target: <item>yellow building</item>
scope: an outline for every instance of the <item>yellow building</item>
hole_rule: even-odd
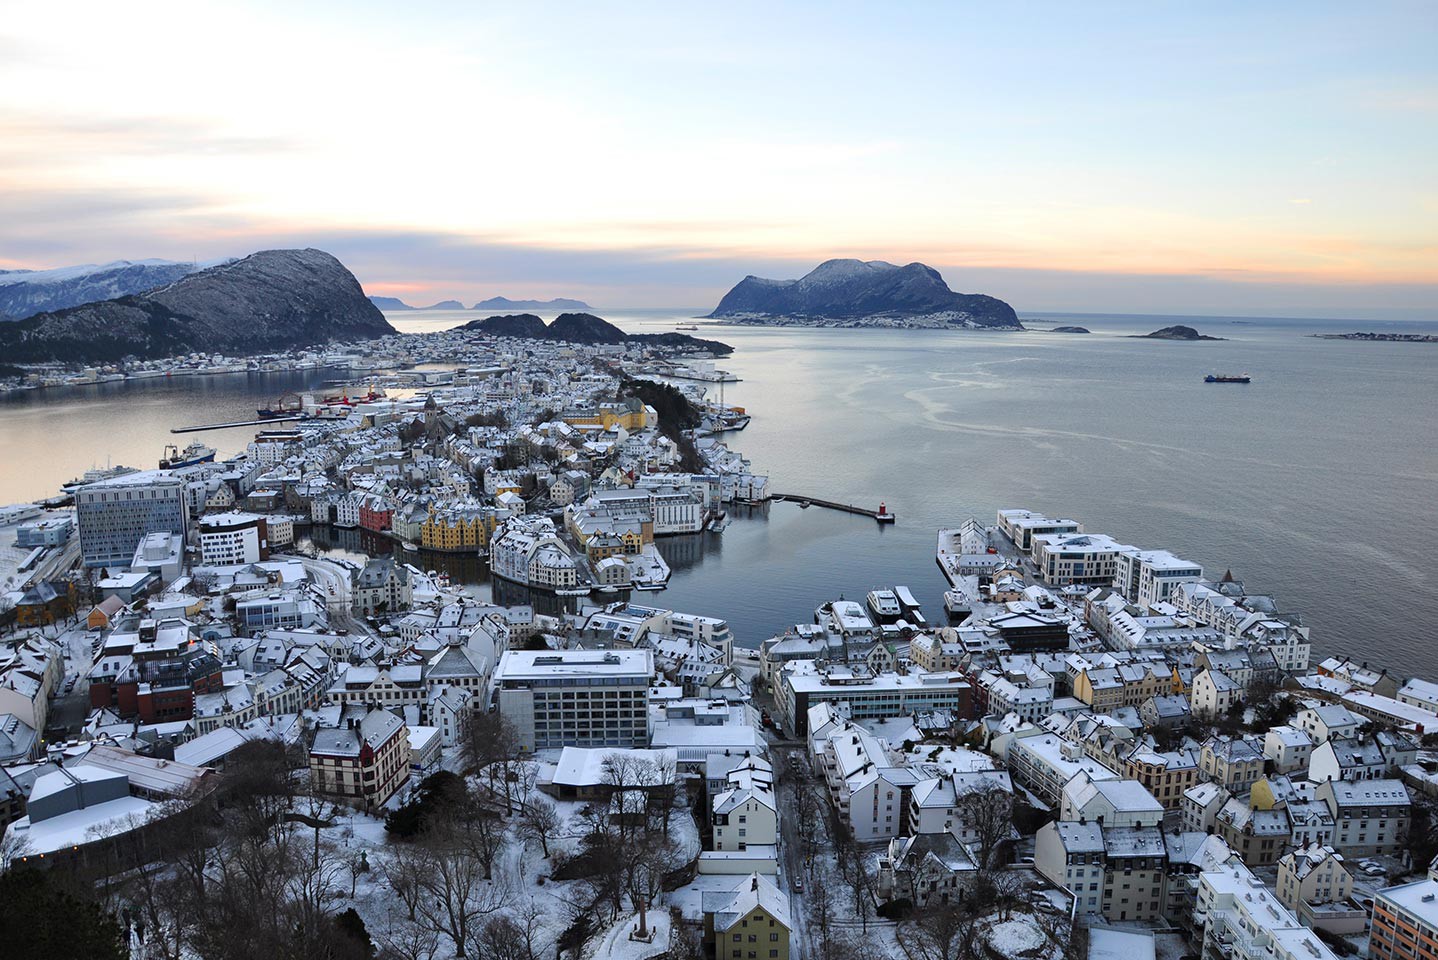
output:
[[[420,533],[420,545],[426,549],[442,551],[473,551],[487,547],[496,524],[495,511],[481,508],[432,510],[421,526]]]
[[[631,432],[644,429],[650,425],[645,405],[636,398],[628,398],[612,403],[601,403],[589,409],[567,411],[561,416],[565,422],[577,427],[596,427],[607,430],[617,425],[624,430]]]
[[[790,935],[792,924],[788,897],[769,877],[755,873],[739,879],[732,891],[716,891],[705,894],[703,900],[705,942],[712,945],[713,960],[788,960]]]

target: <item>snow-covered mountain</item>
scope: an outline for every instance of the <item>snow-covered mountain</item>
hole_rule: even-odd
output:
[[[195,352],[221,352],[237,355],[382,336],[394,332],[380,311],[365,296],[357,280],[337,259],[321,250],[307,249],[263,251],[188,275],[157,290],[50,311],[0,326],[0,357],[13,362],[111,362],[129,356],[150,358]]]
[[[917,262],[899,266],[887,262],[836,259],[826,261],[798,280],[778,280],[749,276],[727,293],[711,316],[746,322],[813,322],[852,325],[870,324],[1021,328],[1011,305],[988,295],[952,292],[936,269]]]
[[[157,259],[122,260],[104,264],[83,264],[40,270],[0,271],[0,314],[12,319],[21,319],[38,313],[57,310],[92,302],[145,292],[170,284],[190,274],[225,261],[212,261],[208,263],[176,262]]]

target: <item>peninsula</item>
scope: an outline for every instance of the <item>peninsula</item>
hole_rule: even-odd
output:
[[[1338,334],[1308,334],[1313,338],[1331,340],[1340,340],[1384,342],[1438,343],[1438,335],[1422,334],[1358,332]]]

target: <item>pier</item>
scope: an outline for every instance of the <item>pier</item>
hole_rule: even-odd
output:
[[[885,502],[880,503],[878,509],[872,509],[859,506],[800,495],[775,493],[770,495],[769,500],[773,502],[781,502],[785,501],[798,503],[802,506],[807,505],[817,506],[852,514],[866,516],[880,523],[893,523],[896,519],[894,512],[888,509]]]
[[[277,423],[305,419],[304,414],[297,413],[290,415],[270,418],[212,424],[195,425],[171,428],[171,434],[177,434],[250,426],[262,426]]]

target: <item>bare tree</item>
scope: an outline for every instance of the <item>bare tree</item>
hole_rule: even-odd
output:
[[[981,873],[993,868],[998,847],[1012,835],[1012,793],[991,779],[983,779],[975,786],[959,794],[956,800],[956,815],[966,836],[970,838],[975,854],[975,862]]]
[[[531,797],[522,811],[518,829],[521,837],[539,842],[545,859],[550,856],[549,844],[551,839],[555,837],[562,826],[562,818],[555,804],[541,796],[536,795]]]
[[[898,929],[898,939],[910,960],[973,960],[977,955],[975,943],[976,917],[956,904],[932,904],[927,908],[915,913],[912,919],[900,925]]]
[[[992,872],[991,876],[1001,917],[1005,921],[1011,919],[1015,907],[1023,903],[1023,894],[1027,886],[1025,878],[1021,873],[1010,870],[998,870]]]
[[[373,935],[378,947],[378,960],[435,960],[440,950],[442,938],[438,930],[426,925],[399,918],[390,912],[384,927]]]
[[[671,909],[671,922],[668,952],[669,960],[708,960],[703,951],[701,938],[695,929],[682,921],[682,916],[677,909]]]
[[[647,912],[649,908],[662,890],[663,878],[672,867],[676,854],[675,844],[667,836],[647,835],[633,841],[627,849],[623,868],[624,884],[633,905],[639,916],[639,928],[638,933],[641,938],[648,936]]]
[[[541,940],[545,910],[531,897],[510,909],[491,917],[482,925],[476,944],[476,955],[487,960],[536,960],[549,949]]]
[[[420,896],[416,908],[422,919],[436,927],[450,938],[458,956],[464,957],[480,920],[500,909],[506,894],[505,885],[485,879],[485,867],[452,828],[441,827],[433,830],[418,847],[424,854],[419,879]]]
[[[442,828],[483,866],[483,879],[487,881],[493,879],[495,863],[508,843],[509,839],[504,822],[497,813],[489,809],[480,802],[472,800],[464,816],[453,818]]]
[[[479,773],[487,770],[491,765],[512,759],[518,752],[518,741],[511,724],[498,712],[471,711],[461,724],[459,741],[460,753],[466,772]]]
[[[415,922],[418,901],[422,891],[421,875],[425,867],[425,857],[422,850],[412,844],[398,844],[393,846],[380,863],[379,869],[392,890],[406,908],[408,921]]]

